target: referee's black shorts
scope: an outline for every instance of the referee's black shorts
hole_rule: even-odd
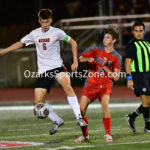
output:
[[[50,91],[51,86],[54,84],[56,74],[60,73],[61,72],[66,72],[66,71],[65,67],[61,67],[57,68],[54,69],[50,70],[49,70],[42,74],[40,74],[40,75],[36,80],[34,88],[42,88],[47,89],[47,92],[51,92]]]
[[[146,95],[150,96],[150,72],[140,72],[138,73],[132,73],[133,80],[134,84],[134,91],[136,96]]]

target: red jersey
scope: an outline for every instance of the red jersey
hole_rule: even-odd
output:
[[[115,68],[121,70],[121,55],[116,51],[115,50],[109,53],[108,53],[104,50],[100,50],[96,47],[92,47],[92,48],[85,50],[81,55],[86,58],[94,57],[94,62],[90,63],[89,64],[88,73],[88,77],[85,83],[85,87],[87,87],[87,82],[88,84],[88,88],[101,88],[99,87],[106,84],[112,86],[112,79],[108,77],[108,75],[105,71],[102,66],[103,60],[104,62],[104,56],[107,60],[107,64],[106,65],[113,73]]]

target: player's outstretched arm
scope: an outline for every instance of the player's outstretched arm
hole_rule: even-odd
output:
[[[73,57],[73,64],[71,66],[72,71],[76,71],[78,67],[78,63],[77,54],[77,45],[76,41],[71,38],[70,39],[68,43],[71,45],[72,49]]]
[[[20,48],[24,46],[24,44],[20,41],[17,42],[13,44],[7,48],[1,51],[0,52],[0,56],[12,51]]]

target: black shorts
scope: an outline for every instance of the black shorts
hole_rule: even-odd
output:
[[[40,75],[36,80],[34,88],[42,88],[47,89],[47,92],[51,92],[50,91],[51,86],[54,84],[56,74],[62,72],[66,72],[66,71],[65,67],[60,67],[58,68],[54,68],[56,69],[49,70],[42,74],[40,74]]]
[[[133,80],[134,84],[134,91],[136,96],[145,95],[150,95],[150,72],[146,72],[142,73],[141,72],[139,73],[132,73]]]

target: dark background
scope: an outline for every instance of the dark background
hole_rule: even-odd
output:
[[[38,21],[37,15],[38,11],[42,8],[48,8],[52,10],[53,12],[53,23],[55,24],[58,20],[66,18],[88,17],[95,16],[121,15],[134,14],[140,14],[149,13],[150,9],[149,8],[150,5],[148,0],[114,0],[110,1],[104,0],[0,0],[0,19],[1,17],[0,26],[0,48],[5,47],[14,42],[18,40],[33,29],[39,26]],[[112,8],[112,10],[109,9]],[[111,6],[109,5],[112,4]]]

